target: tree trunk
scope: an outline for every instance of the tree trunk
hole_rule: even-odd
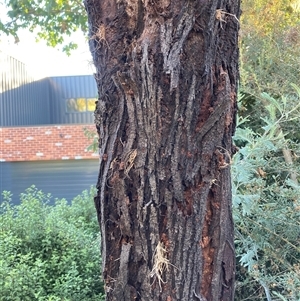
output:
[[[230,164],[233,147],[231,138],[235,127],[236,97],[238,74],[238,56],[239,0],[85,0],[90,29],[90,47],[97,70],[95,76],[99,91],[99,99],[95,113],[96,126],[99,134],[100,168],[95,202],[102,234],[102,245],[103,271],[107,300],[161,300],[165,301],[218,300],[233,300],[235,259],[233,240],[233,225],[231,209],[231,191]]]

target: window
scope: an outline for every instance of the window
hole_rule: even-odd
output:
[[[95,98],[71,98],[66,100],[66,109],[68,113],[82,112],[93,111],[95,110],[95,102],[98,100]]]
[[[96,106],[95,102],[98,100],[95,98],[88,98],[87,101],[87,111],[94,111]]]
[[[76,100],[77,106],[77,110],[80,112],[85,112],[86,110],[86,99],[84,98],[77,98]]]

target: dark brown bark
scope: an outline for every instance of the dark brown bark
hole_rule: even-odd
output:
[[[235,127],[236,99],[238,72],[238,34],[239,0],[216,1],[168,0],[85,0],[90,26],[90,46],[97,72],[95,76],[100,93],[95,114],[100,146],[100,169],[98,183],[98,194],[95,200],[102,236],[103,272],[108,300],[162,300],[166,301],[177,300],[233,300],[235,259],[233,243],[233,225],[231,207],[230,159],[233,149],[231,138]]]

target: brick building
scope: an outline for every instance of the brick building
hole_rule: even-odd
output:
[[[84,189],[95,183],[98,170],[98,154],[88,151],[87,148],[91,142],[84,134],[84,128],[93,133],[95,128],[93,124],[93,114],[97,92],[96,84],[92,76],[51,77],[36,81],[29,75],[24,64],[5,54],[0,51],[0,163],[0,191],[9,190],[13,192],[15,202],[17,197],[15,192],[20,193],[24,188],[36,183],[27,175],[33,165],[38,171],[39,162],[43,161],[43,172],[38,179],[44,191],[49,192],[58,197],[74,196]],[[51,186],[59,176],[59,170],[70,170],[71,175],[65,175],[67,179],[78,172],[71,166],[76,166],[80,171],[78,183],[69,183],[63,184],[60,179],[60,189]],[[87,177],[82,166],[90,166],[88,173],[92,177]],[[55,166],[60,166],[55,174],[50,170]],[[67,191],[72,185],[73,194]],[[87,185],[91,180],[94,176],[93,182]],[[27,176],[21,177],[24,172]],[[50,173],[53,177],[49,178]]]

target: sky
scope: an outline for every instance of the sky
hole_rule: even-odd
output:
[[[49,76],[60,76],[79,75],[94,74],[94,69],[92,63],[92,58],[89,50],[88,43],[82,32],[74,33],[70,40],[78,44],[78,49],[73,51],[69,57],[59,49],[55,49],[51,47],[48,47],[44,41],[36,42],[35,35],[24,29],[18,33],[20,40],[18,44],[14,44],[14,39],[3,34],[0,34],[0,50],[26,64],[29,73],[37,79],[43,78]],[[0,19],[6,19],[6,9],[0,1]]]
[[[33,76],[37,79],[49,76],[57,76],[80,75],[93,74],[93,70],[91,54],[90,54],[87,41],[81,32],[73,35],[72,40],[79,45],[78,49],[73,51],[69,57],[64,53],[61,50],[48,47],[44,41],[36,42],[34,34],[24,30],[19,34],[20,42],[16,45],[12,39],[2,35],[1,34],[0,50],[26,64],[29,72]]]

